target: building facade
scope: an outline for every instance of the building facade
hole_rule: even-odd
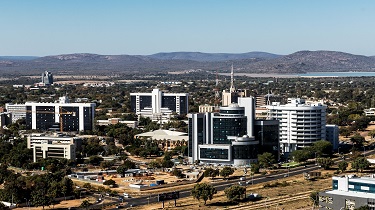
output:
[[[333,148],[333,150],[337,150],[339,146],[339,127],[338,125],[328,124],[326,126],[326,140],[330,142],[332,144]]]
[[[14,123],[18,120],[21,119],[25,119],[26,117],[26,105],[24,104],[18,104],[6,103],[5,105],[5,109],[12,114],[12,123]]]
[[[94,124],[95,107],[95,103],[68,103],[62,96],[59,103],[42,103],[26,102],[26,129],[50,130],[51,129],[58,128],[55,130],[66,131],[72,131],[76,132],[89,130],[93,130]]]
[[[267,106],[268,112],[268,118],[274,120],[279,120],[279,135],[281,151],[282,153],[287,155],[291,152],[300,148],[312,145],[314,142],[326,139],[326,106],[320,103],[306,104],[304,99],[288,99],[288,104],[284,105],[280,105],[280,103],[276,102],[269,106]]]
[[[45,71],[44,73],[43,71],[41,83],[45,85],[52,85],[53,83],[53,76],[51,72]]]
[[[63,158],[72,160],[76,160],[76,150],[82,145],[82,141],[80,138],[74,137],[65,136],[56,134],[54,135],[36,134],[32,134],[27,137],[27,147],[33,150],[33,161],[36,162],[40,159],[51,158]]]
[[[375,174],[368,177],[357,177],[353,175],[347,175],[342,177],[332,177],[332,190],[321,192],[319,192],[319,205],[321,210],[331,209],[336,210],[344,209],[353,210],[362,206],[368,205],[370,210],[375,210]]]
[[[240,165],[247,165],[257,160],[259,142],[252,136],[247,136],[247,117],[245,114],[245,108],[233,103],[227,107],[220,107],[219,113],[206,113],[188,114],[189,119],[188,124],[188,133],[189,139],[188,143],[189,151],[188,149],[189,162],[192,163],[199,161],[209,163],[216,163]]]
[[[176,114],[180,115],[188,113],[188,93],[165,93],[157,89],[153,89],[151,93],[130,93],[131,101],[131,107],[132,111],[141,116],[146,117],[150,117],[152,120],[157,121],[161,119],[168,119],[169,121],[171,115]]]

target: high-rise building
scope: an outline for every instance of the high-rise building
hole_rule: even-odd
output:
[[[288,104],[280,105],[280,103],[276,102],[267,107],[269,113],[269,119],[279,120],[279,135],[282,153],[286,155],[295,150],[311,145],[317,141],[326,139],[326,106],[320,103],[306,104],[304,99],[292,99],[288,99]]]
[[[53,77],[51,72],[45,71],[44,73],[43,71],[42,78],[41,84],[42,83],[45,85],[52,85],[53,83]]]
[[[280,159],[280,151],[279,130],[279,121],[277,120],[262,120],[258,119],[254,121],[254,135],[257,140],[259,140],[259,144],[261,145],[259,149],[259,154],[261,154],[265,152],[269,152],[270,153],[278,160]]]
[[[238,104],[233,103],[226,107],[220,107],[219,113],[206,113],[188,114],[189,120],[188,125],[189,145],[188,157],[189,155],[189,162],[193,163],[198,160],[203,162],[212,163],[218,163],[240,165],[247,165],[257,160],[259,142],[252,136],[247,136],[247,122],[248,118],[245,114],[245,108],[238,105]]]
[[[188,113],[188,93],[165,93],[157,89],[153,89],[151,93],[130,93],[131,101],[131,107],[132,111],[141,116],[146,117],[150,117],[154,121],[165,120],[169,120],[172,115],[175,114],[179,115]]]
[[[76,131],[76,132],[89,130],[93,130],[95,109],[95,103],[68,103],[67,97],[61,97],[59,103],[44,103],[26,102],[26,129],[30,129],[49,130],[56,128],[55,130],[66,131]]]
[[[326,140],[330,142],[332,144],[333,148],[333,150],[337,150],[339,146],[339,129],[338,125],[328,124],[326,126]]]

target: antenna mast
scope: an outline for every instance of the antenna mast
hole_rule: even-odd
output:
[[[233,92],[235,92],[234,81],[234,75],[233,64],[232,62],[231,71],[231,85],[230,90],[231,94]]]

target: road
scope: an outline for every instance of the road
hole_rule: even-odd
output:
[[[293,168],[289,169],[289,171],[284,171],[276,174],[268,175],[264,175],[258,176],[252,179],[248,178],[249,185],[252,184],[257,184],[265,182],[277,180],[285,177],[286,176],[293,176],[320,169],[320,167],[314,164],[310,164],[305,167],[301,167]],[[126,199],[124,200],[128,203],[123,207],[129,208],[127,207],[145,205],[158,202],[158,198],[157,194],[151,194],[153,195]],[[225,181],[210,183],[215,187],[217,191],[221,191],[228,187],[238,183],[240,179],[229,180]],[[182,199],[191,195],[191,188],[186,190],[180,191],[179,195]],[[365,152],[365,155],[370,155],[375,154],[375,150],[369,150]],[[335,163],[342,161],[342,158],[334,158]],[[120,201],[113,203],[120,203]]]

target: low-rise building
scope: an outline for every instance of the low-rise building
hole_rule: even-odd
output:
[[[327,191],[319,193],[319,205],[321,210],[326,209],[330,209],[335,210],[344,209],[353,210],[362,206],[368,205],[370,209],[375,209],[375,174],[368,177],[357,177],[353,175],[346,175],[348,176],[336,177],[332,177],[332,190]]]
[[[63,158],[72,160],[76,160],[76,149],[82,145],[82,141],[80,138],[76,137],[65,136],[57,134],[52,135],[40,134],[32,134],[27,137],[27,148],[32,149],[33,151],[33,161],[36,162],[40,159],[49,158]]]

